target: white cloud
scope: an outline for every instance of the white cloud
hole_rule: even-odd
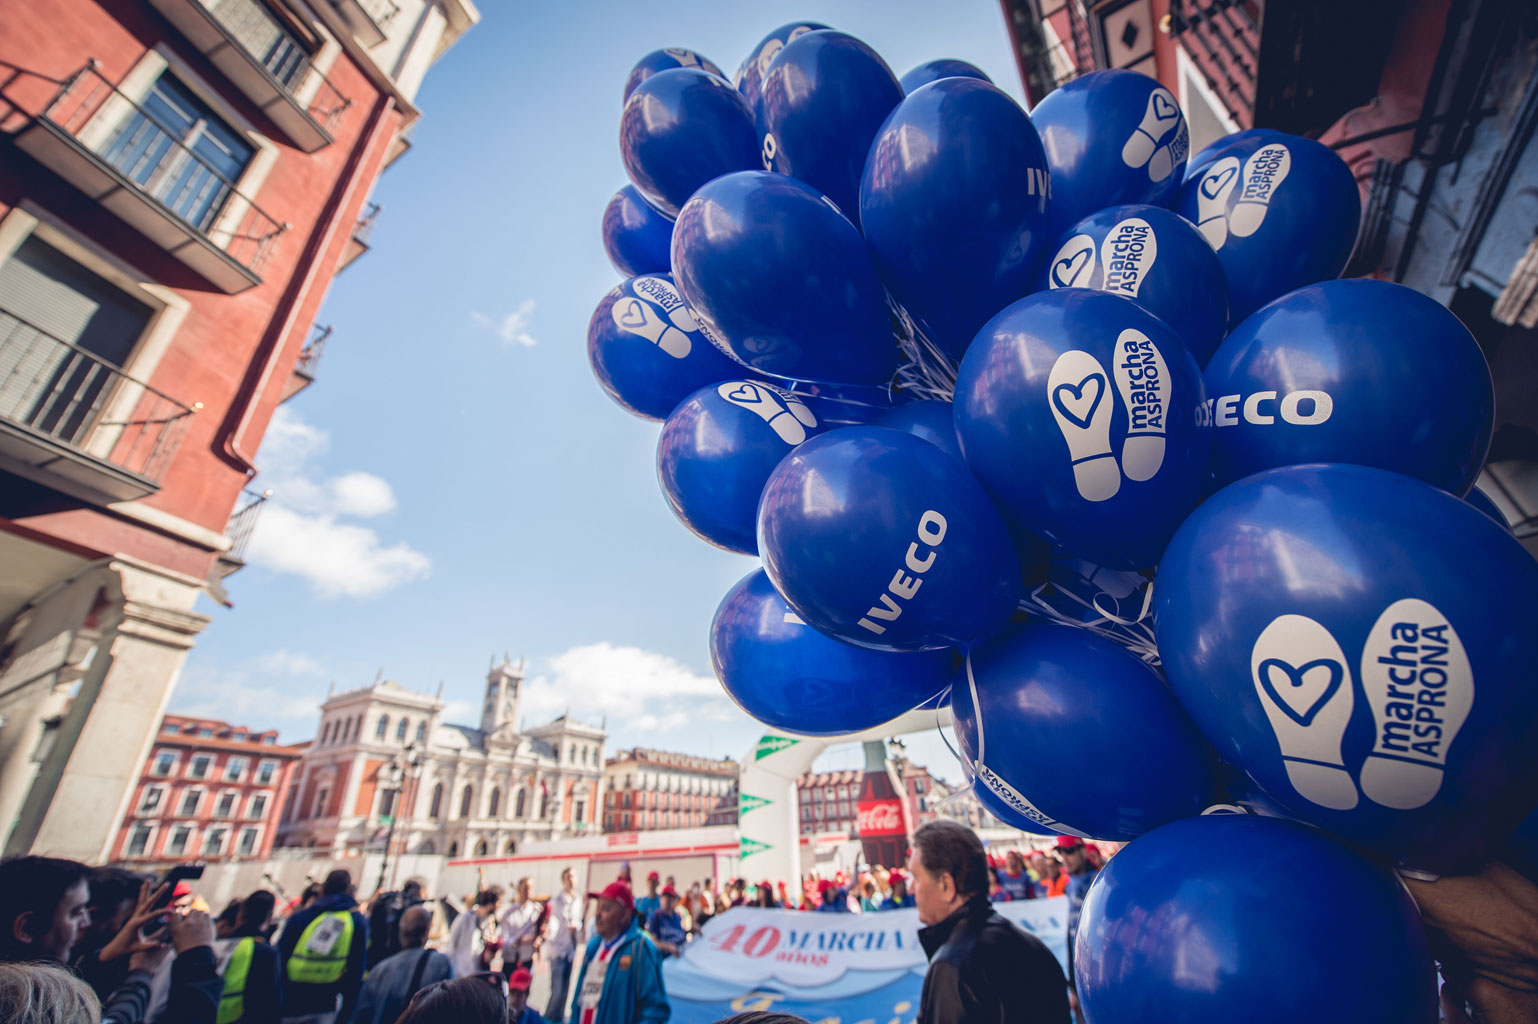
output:
[[[253,664],[260,672],[294,676],[311,676],[324,674],[323,668],[317,660],[305,654],[284,649],[279,649],[257,659]]]
[[[549,660],[543,673],[532,678],[525,688],[522,712],[530,724],[540,724],[568,710],[585,720],[607,717],[609,729],[618,745],[639,742],[678,749],[682,731],[697,734],[713,724],[743,725],[747,718],[729,699],[714,676],[703,676],[665,655],[635,647],[603,642],[571,648]]]
[[[325,674],[319,663],[308,655],[281,649],[234,668],[205,664],[193,657],[177,684],[171,699],[171,713],[218,720],[259,729],[291,727],[312,728],[325,694],[314,677]],[[295,742],[296,735],[283,735],[281,742]]]
[[[481,327],[491,329],[506,346],[515,344],[525,347],[532,347],[537,344],[537,340],[530,332],[536,301],[530,298],[522,301],[514,311],[497,317],[493,317],[479,312],[472,312],[471,317],[472,322]]]
[[[346,520],[383,516],[398,507],[396,497],[388,480],[359,470],[330,476],[315,465],[329,449],[329,436],[285,406],[279,406],[261,448],[261,485],[273,495],[262,511],[247,551],[248,562],[275,571],[300,576],[322,597],[369,597],[426,575],[431,567],[428,557],[404,542],[387,543],[376,530]]]

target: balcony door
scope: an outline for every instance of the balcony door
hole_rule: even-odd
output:
[[[109,139],[101,154],[108,162],[200,232],[207,234],[254,154],[254,148],[167,70]]]
[[[83,446],[97,410],[105,405],[113,373],[124,366],[152,316],[151,308],[32,235],[0,267],[0,415],[71,444]]]

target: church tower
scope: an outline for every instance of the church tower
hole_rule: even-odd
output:
[[[524,678],[524,663],[522,659],[514,666],[509,656],[505,655],[499,664],[494,658],[487,677],[486,690],[480,729],[488,735],[501,731],[509,735],[516,731],[521,686]]]

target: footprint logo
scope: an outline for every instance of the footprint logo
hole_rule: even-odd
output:
[[[1276,191],[1286,178],[1290,170],[1290,152],[1285,145],[1274,144],[1263,147],[1250,156],[1244,165],[1243,180],[1240,196],[1229,219],[1228,230],[1237,237],[1249,237],[1262,225]]]
[[[797,398],[789,393],[760,384],[740,381],[722,383],[717,389],[718,394],[727,401],[751,411],[767,422],[780,438],[791,446],[798,445],[808,437],[807,428],[817,428],[819,422],[809,408]]]
[[[1157,259],[1157,238],[1151,225],[1141,218],[1131,217],[1120,221],[1109,231],[1101,245],[1101,263],[1104,269],[1104,276],[1101,286],[1103,290],[1135,298]]]
[[[1171,386],[1166,363],[1153,342],[1143,332],[1128,328],[1119,335],[1116,347],[1117,357],[1114,370],[1117,387],[1128,413],[1129,427],[1122,449],[1122,470],[1130,481],[1146,481],[1155,476],[1162,465],[1166,447],[1165,431]]]
[[[1089,287],[1095,271],[1095,240],[1087,234],[1081,234],[1069,239],[1058,251],[1052,262],[1049,277],[1049,288]]]
[[[1238,157],[1228,157],[1216,161],[1202,178],[1198,187],[1198,213],[1197,226],[1214,250],[1222,249],[1228,234],[1227,211],[1227,202],[1237,182],[1240,168]]]
[[[1346,667],[1346,658],[1332,634],[1316,621],[1304,616],[1288,614],[1275,619],[1261,632],[1251,651],[1252,680],[1278,744],[1290,783],[1300,796],[1321,807],[1345,811],[1357,806],[1360,797],[1351,775],[1345,770],[1341,747],[1354,705],[1354,693]]]
[[[645,338],[658,345],[660,349],[673,358],[682,359],[688,356],[692,347],[691,339],[685,333],[662,319],[651,305],[643,300],[631,297],[617,301],[611,309],[614,321],[622,329]]]
[[[1463,643],[1445,616],[1436,607],[1419,599],[1403,599],[1389,606],[1376,621],[1364,647],[1360,669],[1363,687],[1376,727],[1375,743],[1360,772],[1361,791],[1375,803],[1401,811],[1425,806],[1440,790],[1449,750],[1472,708],[1475,692],[1473,673]]]
[[[1067,444],[1078,491],[1085,500],[1095,502],[1107,500],[1118,492],[1121,481],[1121,473],[1110,447],[1111,403],[1105,400],[1108,383],[1104,368],[1092,355],[1081,350],[1071,350],[1059,356],[1050,373],[1048,383],[1048,400],[1057,425]]]
[[[1166,89],[1158,88],[1151,93],[1143,120],[1134,130],[1124,145],[1122,156],[1124,163],[1131,168],[1146,167],[1151,181],[1158,182],[1165,180],[1172,173],[1176,159],[1168,143],[1161,142],[1182,120],[1182,114],[1173,96]]]

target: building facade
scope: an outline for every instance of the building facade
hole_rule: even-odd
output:
[[[276,730],[258,731],[217,721],[168,714],[162,721],[117,835],[112,859],[136,866],[191,861],[264,860],[271,851],[290,778],[305,748],[278,745]]]
[[[636,832],[735,823],[735,812],[727,823],[720,812],[722,802],[735,793],[739,771],[737,762],[729,759],[717,760],[639,747],[618,752],[604,767],[605,793],[603,828],[605,832]]]
[[[970,795],[969,787],[953,787],[932,775],[926,767],[913,763],[902,751],[900,743],[893,741],[888,744],[890,758],[900,786],[902,796],[914,828],[940,817],[951,818],[979,827],[1000,825]],[[864,772],[857,769],[804,774],[797,783],[801,835],[843,833],[852,837],[857,834],[859,796]],[[960,790],[966,790],[968,795],[952,798]]]
[[[208,617],[194,609],[199,592],[223,598],[222,580],[242,562],[237,544],[250,516],[232,515],[257,468],[253,458],[277,405],[315,378],[315,319],[334,274],[367,246],[368,197],[381,170],[408,146],[415,94],[427,69],[479,16],[466,0],[0,0],[0,358],[0,732],[0,841],[5,853],[39,852],[96,861],[112,856],[178,671]]]
[[[382,850],[391,853],[441,854],[453,858],[509,856],[527,843],[599,832],[605,731],[564,716],[536,728],[517,727],[524,667],[504,658],[489,669],[479,727],[444,722],[442,694],[420,694],[390,680],[332,696],[323,704],[315,740],[308,747],[291,784],[278,834],[278,846],[311,848],[328,856]]]

